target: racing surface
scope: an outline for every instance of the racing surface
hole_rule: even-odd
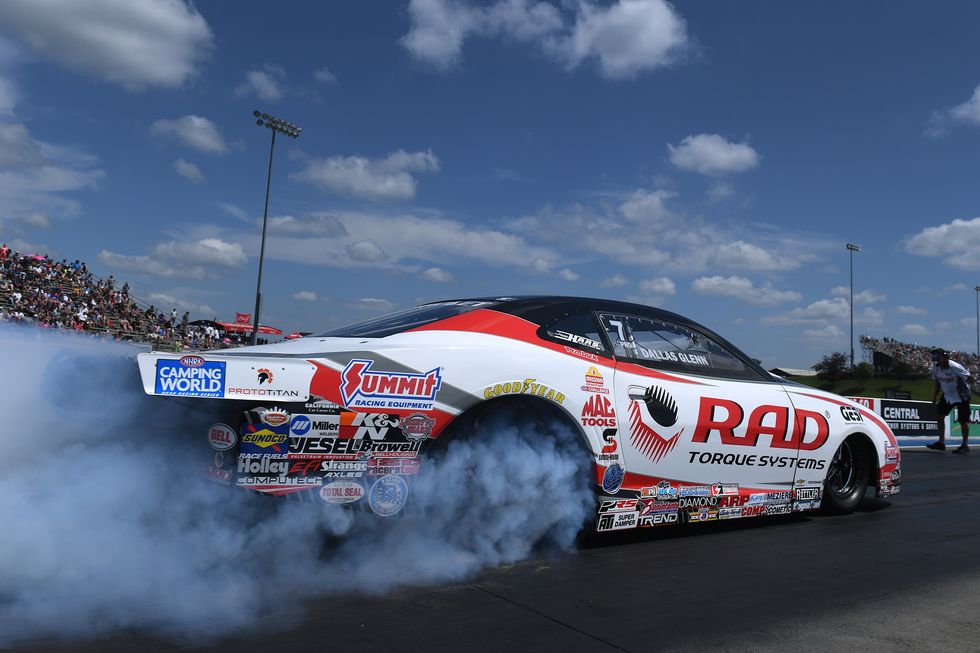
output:
[[[255,615],[256,620],[268,619],[268,630],[197,647],[131,633],[77,643],[37,643],[24,649],[107,651],[149,650],[292,651],[464,651],[470,652],[527,650],[604,651],[696,650],[819,651],[851,649],[904,650],[976,650],[980,627],[980,450],[964,457],[928,452],[904,454],[902,494],[887,500],[865,499],[855,514],[843,517],[793,516],[633,531],[604,537],[573,552],[539,557],[516,565],[489,570],[467,583],[432,587],[411,587],[374,597],[338,596],[309,601],[291,628],[282,615]]]

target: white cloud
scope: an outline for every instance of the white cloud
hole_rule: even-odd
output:
[[[192,183],[197,184],[203,182],[205,178],[199,167],[196,165],[183,159],[177,159],[174,163],[174,169],[177,174],[185,178]]]
[[[327,67],[323,66],[314,73],[314,79],[320,83],[329,84],[336,84],[338,80],[335,74]]]
[[[279,66],[268,64],[259,69],[247,71],[245,82],[236,88],[236,94],[241,97],[253,94],[262,100],[273,101],[280,99],[284,94],[282,87],[286,76],[285,71]]]
[[[676,13],[671,5],[661,0],[621,0],[610,6],[602,7],[586,2],[580,2],[580,12],[570,36],[557,46],[557,50],[564,56],[569,67],[575,67],[585,59],[597,59],[601,71],[605,77],[617,79],[632,78],[640,73],[673,64],[683,53],[688,41],[685,21]]]
[[[151,135],[176,139],[186,146],[207,153],[223,153],[228,149],[215,123],[205,118],[194,115],[187,115],[175,120],[161,119],[154,122],[150,128]]]
[[[934,227],[927,228],[909,238],[905,244],[906,251],[914,255],[936,257],[951,267],[967,270],[980,269],[980,257],[976,256],[980,248],[980,217],[969,220],[955,219],[951,222]]]
[[[206,238],[195,241],[167,241],[159,243],[152,248],[150,255],[142,255],[130,256],[103,250],[98,254],[98,260],[111,267],[167,278],[186,277],[201,279],[215,276],[221,269],[228,270],[240,267],[248,261],[241,244],[226,242],[217,238]]]
[[[818,329],[812,329],[804,330],[803,333],[804,337],[820,340],[837,340],[845,335],[841,329],[835,325],[830,324]]]
[[[346,253],[349,258],[355,261],[371,263],[379,262],[389,258],[386,253],[373,239],[367,239],[355,242],[347,246]]]
[[[268,233],[273,234],[278,234],[290,236],[310,236],[331,237],[347,235],[347,230],[336,216],[325,213],[317,213],[305,217],[299,218],[289,215],[270,217],[268,223]],[[261,225],[261,218],[256,222]]]
[[[317,293],[312,291],[298,291],[291,296],[295,299],[300,301],[313,302],[317,302]]]
[[[922,315],[927,314],[925,310],[917,307],[905,305],[895,306],[895,311],[900,314],[911,315]]]
[[[50,217],[46,213],[38,211],[31,211],[15,219],[23,224],[34,227],[46,230],[50,229],[52,225]]]
[[[559,271],[558,276],[564,280],[573,282],[579,280],[580,276],[572,270],[566,268]]]
[[[499,37],[517,42],[537,44],[547,54],[571,70],[585,61],[596,60],[603,76],[616,79],[631,78],[640,73],[672,64],[685,52],[688,40],[685,22],[665,0],[619,0],[608,6],[600,6],[586,0],[558,5],[530,0],[500,0],[484,7],[447,0],[412,0],[408,8],[413,25],[400,42],[416,59],[444,71],[460,61],[464,41],[471,36]],[[561,8],[575,10],[574,18],[566,22]]]
[[[710,176],[719,176],[743,172],[757,167],[760,160],[758,152],[746,143],[731,143],[720,135],[703,133],[695,135],[690,135],[683,139],[679,146],[668,145],[670,162],[678,168]]]
[[[226,213],[240,220],[245,221],[249,218],[247,212],[236,205],[225,202],[215,202],[216,206]]]
[[[854,294],[854,302],[855,306],[861,304],[871,304],[885,302],[888,296],[882,293],[877,293],[871,290],[864,290]],[[848,298],[850,295],[850,288],[845,286],[837,286],[831,290],[831,294],[836,297]]]
[[[863,326],[881,326],[884,322],[885,313],[871,307],[868,307],[861,311],[855,314],[854,323]]]
[[[850,315],[850,307],[848,302],[840,297],[832,299],[823,299],[812,303],[804,308],[797,308],[780,315],[763,318],[762,322],[766,324],[785,325],[795,325],[813,322],[830,321],[836,321],[848,319]]]
[[[353,308],[375,312],[385,312],[393,310],[397,305],[389,300],[378,298],[369,297],[355,300],[348,304]]]
[[[439,158],[430,151],[410,153],[399,150],[382,159],[370,159],[362,156],[334,157],[309,161],[304,169],[290,176],[294,179],[308,182],[329,191],[374,200],[405,200],[413,198],[416,192],[416,180],[410,173],[437,172],[440,167]]]
[[[13,109],[17,103],[19,98],[19,94],[17,89],[12,81],[4,77],[0,77],[0,116],[13,116]]]
[[[664,201],[679,196],[676,192],[662,189],[651,191],[638,189],[629,193],[626,198],[619,206],[620,213],[626,218],[634,222],[656,223],[675,216],[673,213],[665,207]]]
[[[432,267],[425,270],[421,273],[421,277],[426,280],[436,282],[447,283],[453,281],[453,275],[450,273],[438,267]]]
[[[713,203],[721,202],[735,195],[735,187],[730,183],[722,181],[716,181],[709,189],[707,195],[708,200]]]
[[[676,292],[676,285],[670,278],[664,277],[657,277],[652,279],[642,280],[639,284],[639,288],[643,291],[652,295],[674,295]]]
[[[701,294],[728,296],[757,305],[772,306],[783,302],[798,301],[802,298],[800,293],[793,291],[786,291],[774,289],[769,283],[757,287],[750,279],[736,276],[723,277],[719,276],[697,278],[692,283],[692,289]]]
[[[621,274],[614,274],[614,275],[605,279],[600,283],[600,287],[607,288],[620,287],[629,283],[629,279]]]
[[[951,108],[933,112],[924,131],[927,136],[938,137],[948,133],[951,123],[959,123],[971,125],[980,125],[980,86],[976,86],[971,97],[962,103]]]
[[[15,123],[0,123],[0,169],[13,169],[26,167],[36,168],[48,163],[41,152],[41,145],[31,135],[24,125]]]
[[[741,269],[755,271],[784,271],[798,268],[802,262],[798,259],[791,256],[775,256],[766,249],[740,240],[722,244],[717,246],[714,257],[714,262],[721,267],[732,269]]]
[[[903,325],[899,330],[903,335],[923,336],[928,335],[932,332],[926,327],[919,324],[912,323]]]
[[[116,0],[3,0],[0,4],[0,28],[22,41],[41,55],[74,70],[135,90],[150,86],[177,87],[196,72],[197,65],[208,53],[212,46],[212,34],[206,22],[193,6],[181,0],[144,0],[140,2],[120,2]]]
[[[210,317],[214,317],[218,314],[211,306],[204,304],[200,304],[175,294],[169,293],[152,293],[147,296],[147,300],[160,307],[160,309],[167,305],[191,312],[191,319],[194,319],[195,314],[202,314]]]

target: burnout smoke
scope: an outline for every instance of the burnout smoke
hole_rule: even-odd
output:
[[[256,628],[288,625],[302,598],[330,592],[379,593],[399,585],[459,580],[483,567],[520,560],[542,545],[569,547],[593,505],[587,484],[590,460],[572,428],[549,419],[527,424],[525,415],[498,414],[481,425],[478,434],[447,444],[438,463],[424,462],[404,517],[386,519],[356,515],[332,506],[295,503],[235,492],[194,477],[202,461],[199,445],[210,419],[201,402],[179,402],[146,397],[142,392],[131,346],[7,326],[0,330],[0,360],[4,360],[2,455],[0,471],[0,647],[28,640],[92,637],[123,629],[138,629],[181,641],[198,641]],[[324,553],[325,535],[337,536],[336,546]]]

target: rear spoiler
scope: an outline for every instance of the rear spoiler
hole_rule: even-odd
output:
[[[225,356],[208,352],[184,355],[164,352],[150,352],[137,355],[144,392],[149,395],[233,399],[268,399],[285,402],[308,401],[310,384],[316,369],[315,365],[304,359],[237,356]]]

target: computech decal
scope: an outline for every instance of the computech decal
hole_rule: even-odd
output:
[[[355,359],[350,361],[341,373],[340,391],[344,406],[350,408],[381,408],[419,410],[431,410],[442,383],[440,368],[435,368],[425,373],[386,372],[372,369],[374,360]]]
[[[156,364],[155,393],[159,395],[215,398],[222,397],[225,391],[226,371],[226,363],[219,361],[207,361],[198,356],[186,356],[178,360],[158,359]]]

